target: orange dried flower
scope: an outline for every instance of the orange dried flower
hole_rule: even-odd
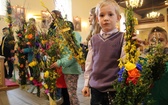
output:
[[[22,64],[20,64],[20,68],[23,68],[25,66]]]
[[[128,76],[131,77],[140,77],[140,72],[136,67],[135,69],[128,71]]]
[[[30,39],[34,38],[33,37],[32,33],[31,35],[30,33],[27,38]]]

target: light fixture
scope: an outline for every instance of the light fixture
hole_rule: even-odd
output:
[[[157,18],[161,15],[159,14],[161,13],[153,11],[147,14],[147,18]]]
[[[84,28],[88,27],[87,22],[84,22],[83,20],[82,25],[83,29]]]
[[[159,14],[161,13],[154,11],[153,3],[153,0],[152,1],[152,12],[151,12],[146,15],[148,19],[149,18],[157,18],[161,15]]]
[[[168,0],[165,0],[165,5],[168,5]]]
[[[142,6],[143,2],[143,0],[128,0],[127,2],[126,0],[126,5],[127,7],[131,6],[133,8],[137,8]]]

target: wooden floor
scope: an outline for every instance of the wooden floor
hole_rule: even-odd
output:
[[[36,97],[38,96],[29,93],[25,91],[20,89],[20,88],[16,89],[15,89],[7,91],[0,91],[0,105],[49,105],[49,101],[47,99]]]
[[[21,88],[19,88],[15,89],[6,91],[7,92],[3,91],[0,91],[0,105],[49,105],[49,101],[46,98],[44,94],[41,94],[41,98],[40,98],[35,95],[31,93],[28,93],[27,90],[31,87],[27,86],[26,87],[23,91]],[[78,88],[77,93],[80,103],[80,105],[90,105],[90,97],[83,97],[82,93],[81,92],[82,88],[83,90],[84,78],[83,73],[82,73],[79,78],[78,84]],[[15,71],[16,77],[16,81],[18,78],[18,70]],[[41,91],[43,91],[42,89]],[[57,105],[59,105],[58,103]]]

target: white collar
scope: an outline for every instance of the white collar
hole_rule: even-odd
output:
[[[101,37],[103,34],[107,34],[110,35],[119,31],[118,30],[117,28],[113,29],[112,31],[106,32],[106,33],[101,30],[100,33]]]

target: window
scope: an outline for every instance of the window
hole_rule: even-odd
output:
[[[62,16],[65,17],[66,17],[67,14],[67,20],[72,21],[72,5],[71,0],[55,0],[55,9],[61,11]]]
[[[126,31],[125,22],[125,17],[124,13],[119,14],[121,15],[120,24],[120,30],[121,32],[125,32]]]
[[[6,0],[0,0],[0,15],[4,15],[5,17],[6,13]]]

